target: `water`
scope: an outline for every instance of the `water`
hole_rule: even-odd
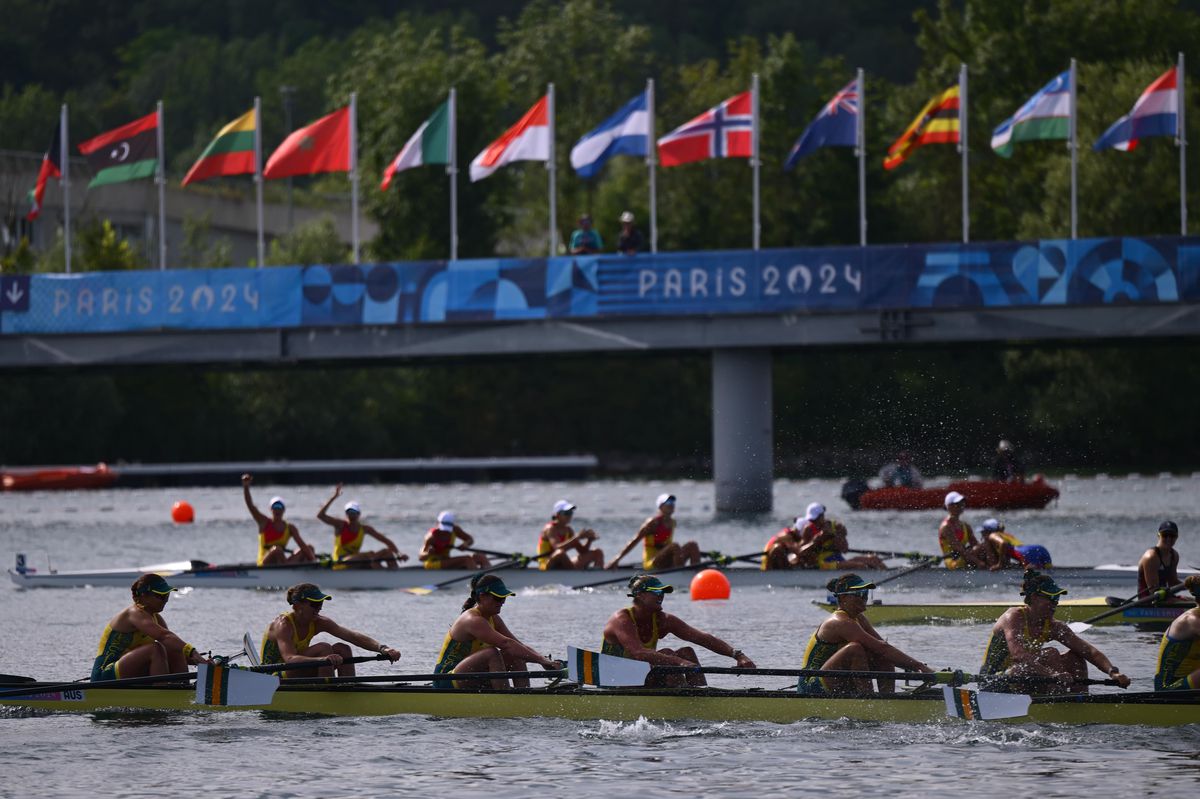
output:
[[[927,725],[810,722],[796,724],[427,719],[418,717],[289,719],[252,713],[131,716],[116,714],[34,716],[0,709],[0,796],[81,795],[146,796],[155,784],[172,793],[202,792],[212,796],[424,796],[482,789],[497,797],[543,793],[604,798],[640,785],[667,796],[794,796],[808,790],[834,796],[881,792],[913,796],[1010,795],[1077,796],[1090,790],[1116,795],[1175,789],[1200,774],[1200,726],[1171,730],[946,722]],[[522,483],[481,485],[349,486],[337,504],[360,499],[366,519],[413,556],[438,510],[451,508],[485,548],[529,551],[554,501],[563,496],[578,504],[576,525],[596,528],[607,551],[617,552],[663,490],[679,495],[680,535],[734,555],[752,551],[809,501],[822,501],[850,527],[851,546],[924,551],[935,549],[939,513],[851,512],[842,504],[834,481],[778,482],[775,494],[778,514],[753,520],[714,519],[710,482],[613,481],[584,484]],[[253,527],[236,486],[226,489],[155,489],[0,496],[0,556],[24,551],[38,568],[103,568],[195,558],[214,562],[250,559],[256,547]],[[1045,544],[1062,566],[1136,562],[1164,517],[1180,524],[1182,564],[1200,566],[1200,554],[1189,538],[1200,525],[1200,476],[1062,478],[1062,499],[1047,510],[1005,513],[1007,528],[1028,542]],[[19,591],[0,587],[4,641],[0,645],[0,672],[74,681],[87,673],[102,626],[130,597],[124,588]],[[808,637],[823,617],[807,591],[745,588],[727,602],[695,603],[678,594],[667,598],[667,610],[745,650],[760,666],[797,666]],[[399,592],[338,592],[327,615],[401,649],[404,672],[427,672],[466,592],[450,588],[422,598]],[[523,592],[507,604],[503,614],[514,633],[539,650],[562,657],[568,644],[597,648],[604,619],[626,602],[619,589],[580,593],[543,589]],[[172,599],[164,615],[173,629],[199,647],[228,655],[238,650],[243,630],[255,637],[285,605],[281,594],[249,591],[196,590]],[[885,627],[890,642],[934,665],[975,669],[989,633],[986,626]],[[1158,636],[1121,628],[1096,628],[1087,636],[1144,689],[1150,685]],[[288,516],[319,549],[327,549],[331,531],[313,519],[330,486],[287,487]],[[900,579],[879,597],[911,600],[956,598],[934,589],[906,591]],[[195,525],[172,526],[168,509],[179,498],[196,506]],[[263,485],[254,492],[261,507],[278,489]],[[718,677],[716,685],[750,685],[746,678]],[[786,678],[762,678],[753,684],[782,688]],[[730,665],[723,657],[701,653],[706,664]],[[386,666],[360,665],[360,673],[384,673]],[[988,514],[968,511],[976,527]]]

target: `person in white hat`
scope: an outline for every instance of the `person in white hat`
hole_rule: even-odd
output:
[[[993,480],[1000,482],[1025,482],[1025,470],[1017,456],[1013,446],[1010,441],[1001,438],[996,448],[996,455],[992,468]]]
[[[361,505],[356,501],[349,501],[344,507],[345,519],[337,519],[328,514],[329,507],[341,493],[343,485],[339,482],[331,496],[318,512],[317,518],[335,529],[334,538],[333,558],[336,568],[399,568],[399,562],[408,561],[408,555],[401,553],[393,541],[372,527],[361,522]],[[385,549],[367,551],[362,548],[367,535],[385,544]]]
[[[801,545],[798,555],[798,562],[801,567],[837,570],[887,569],[886,563],[875,554],[867,553],[849,559],[844,555],[849,549],[847,530],[844,524],[835,518],[826,518],[826,508],[822,503],[814,502],[808,505],[803,520],[797,516]]]
[[[602,568],[604,564],[604,555],[601,549],[592,547],[598,536],[592,528],[584,528],[577,535],[571,525],[576,505],[562,498],[554,503],[551,520],[541,529],[538,540],[538,561],[540,570]],[[571,549],[577,552],[573,559],[570,554]]]
[[[997,570],[1001,567],[999,559],[988,545],[978,541],[971,526],[961,518],[965,505],[965,497],[957,491],[950,491],[943,500],[948,514],[939,527],[938,538],[947,569],[984,569]]]
[[[677,524],[673,516],[676,505],[676,496],[664,492],[656,498],[657,513],[647,519],[618,555],[607,564],[606,568],[612,569],[617,567],[622,559],[639,541],[643,541],[644,547],[642,568],[649,570],[678,567],[699,564],[703,558],[698,544],[694,540],[680,544],[673,540]]]
[[[486,569],[491,565],[487,555],[481,552],[472,552],[462,555],[450,555],[452,549],[466,550],[474,546],[474,538],[457,525],[455,512],[445,509],[437,517],[437,524],[427,532],[418,557],[426,569]]]
[[[621,232],[618,238],[617,250],[621,255],[633,256],[643,249],[643,241],[641,233],[636,227],[634,214],[626,209],[620,216]]]
[[[315,561],[315,550],[302,539],[296,526],[284,520],[285,504],[282,498],[278,496],[272,497],[269,504],[272,516],[267,516],[257,508],[252,499],[250,489],[253,479],[252,474],[246,473],[241,478],[245,503],[257,526],[259,543],[257,561],[258,565],[307,562]],[[297,548],[295,551],[288,550],[287,545],[294,540]]]

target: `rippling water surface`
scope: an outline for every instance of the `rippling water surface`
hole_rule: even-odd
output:
[[[35,716],[0,709],[0,796],[204,794],[212,796],[429,796],[481,790],[496,796],[548,794],[601,798],[643,792],[674,796],[794,796],[811,791],[833,796],[887,793],[919,796],[1136,794],[1177,790],[1200,777],[1200,725],[1176,730],[953,722],[925,725],[809,722],[795,724],[431,719],[416,717],[345,719],[268,717],[258,713]],[[528,551],[554,500],[565,496],[578,504],[577,524],[596,528],[610,553],[624,544],[662,490],[679,495],[680,534],[731,554],[749,553],[810,501],[820,500],[849,525],[852,547],[934,550],[939,513],[849,512],[834,481],[778,482],[775,515],[754,519],[715,519],[710,482],[623,482],[347,487],[345,496],[362,501],[365,518],[413,555],[437,511],[452,507],[484,548]],[[229,489],[168,489],[0,495],[0,557],[23,551],[37,568],[103,568],[188,559],[226,562],[253,558],[256,536],[236,486]],[[1044,511],[1015,512],[1001,517],[1018,537],[1047,546],[1061,566],[1135,562],[1164,517],[1179,522],[1184,565],[1200,566],[1200,548],[1192,543],[1200,518],[1200,476],[1062,478],[1062,500]],[[102,627],[128,600],[127,589],[22,590],[0,587],[4,639],[0,644],[0,672],[71,681],[86,675]],[[668,597],[667,609],[745,650],[761,666],[797,666],[809,635],[822,618],[809,591],[747,587],[725,602],[690,602],[685,594]],[[422,598],[398,592],[340,592],[328,609],[329,616],[401,648],[403,671],[427,672],[465,592],[447,589]],[[619,589],[575,593],[549,588],[523,592],[504,608],[510,628],[535,648],[561,657],[568,644],[597,647],[606,616],[626,603]],[[285,604],[279,594],[240,590],[194,590],[171,601],[165,618],[186,640],[221,654],[237,651],[243,630],[255,637]],[[987,626],[886,627],[889,641],[933,664],[974,669],[983,655]],[[1150,685],[1158,636],[1121,628],[1098,628],[1088,636],[1144,689]],[[312,518],[329,494],[328,486],[262,488],[254,495],[263,507],[274,492],[286,496],[289,520],[325,550],[332,532]],[[878,595],[911,600],[957,598],[940,590],[906,590],[900,579]],[[197,524],[172,526],[168,509],[179,498],[196,506]],[[756,685],[782,688],[785,678],[760,678]],[[714,685],[750,685],[744,678],[721,677]],[[729,665],[723,657],[701,654],[706,664]],[[359,673],[385,672],[383,664],[367,664]],[[967,511],[976,527],[989,514]],[[1108,593],[1129,595],[1132,587],[1116,585]]]

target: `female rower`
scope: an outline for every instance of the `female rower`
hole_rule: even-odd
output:
[[[1176,523],[1168,520],[1161,523],[1158,529],[1158,540],[1156,545],[1145,552],[1139,561],[1138,572],[1138,598],[1145,598],[1157,591],[1169,588],[1179,582],[1177,569],[1180,557],[1178,552],[1174,549],[1179,533]]]
[[[554,504],[551,521],[544,526],[539,535],[538,542],[538,552],[539,566],[540,570],[565,569],[584,569],[589,567],[602,568],[604,564],[604,555],[602,550],[598,548],[593,549],[592,545],[598,536],[594,530],[586,528],[576,534],[570,524],[576,506],[565,500],[559,500]],[[577,551],[576,557],[572,559],[569,553],[573,549]]]
[[[159,574],[143,574],[131,586],[133,603],[111,619],[103,632],[92,667],[90,680],[95,681],[186,672],[189,665],[211,662],[168,629],[161,614],[174,590]]]
[[[255,505],[251,497],[250,486],[253,480],[252,475],[247,473],[241,476],[245,503],[257,525],[259,533],[258,565],[304,562],[311,562],[315,560],[315,553],[312,547],[304,542],[295,526],[284,520],[285,504],[282,498],[278,496],[272,497],[269,504],[271,512],[270,517],[262,513]],[[285,548],[293,538],[298,548],[294,553]]]
[[[673,516],[676,505],[676,496],[669,494],[660,494],[656,500],[657,513],[645,521],[635,535],[605,568],[615,569],[623,557],[641,540],[644,544],[642,569],[672,568],[701,563],[702,557],[699,546],[694,540],[682,544],[676,543],[673,538],[677,523]]]
[[[960,518],[965,507],[965,496],[955,491],[951,491],[943,498],[948,515],[940,524],[938,534],[939,543],[947,569],[978,569],[999,570],[1001,565],[995,551],[985,542],[978,542],[970,525]]]
[[[801,558],[802,544],[800,530],[805,520],[799,516],[794,519],[793,523],[774,535],[765,543],[761,565],[761,570],[789,569],[806,567]]]
[[[1155,691],[1187,690],[1200,688],[1200,575],[1192,575],[1185,579],[1184,585],[1196,603],[1194,607],[1174,619],[1164,634],[1160,644],[1154,686]]]
[[[318,512],[317,519],[334,528],[333,560],[336,568],[346,568],[350,567],[379,569],[383,568],[398,569],[398,561],[408,561],[408,556],[400,552],[394,542],[371,526],[361,522],[361,505],[356,501],[347,502],[344,508],[345,519],[337,519],[328,515],[329,507],[341,493],[343,484],[338,483],[331,496]],[[362,550],[367,535],[381,542],[387,547],[379,550]]]
[[[562,662],[542,656],[514,636],[499,615],[507,598],[514,595],[496,574],[480,574],[471,579],[471,594],[462,606],[462,612],[447,632],[434,669],[435,674],[467,675],[484,672],[526,672],[528,663],[536,663],[548,670],[562,669]],[[434,688],[449,688],[478,687],[481,680],[445,680],[434,681]],[[504,678],[493,678],[488,682],[492,688],[508,688],[510,682]],[[529,687],[529,678],[516,677],[511,681],[514,687]]]
[[[456,548],[462,550],[474,546],[474,538],[457,525],[454,512],[446,510],[438,514],[436,526],[430,529],[426,535],[418,557],[426,569],[486,569],[490,567],[490,561],[485,554],[478,552],[461,555],[450,555],[456,541],[460,542]]]
[[[1049,552],[1043,545],[1023,544],[1021,540],[1006,531],[1004,523],[994,518],[989,518],[980,526],[980,532],[988,546],[996,553],[1001,568],[1008,568],[1014,564],[1020,569],[1044,569],[1052,567],[1052,560]]]
[[[293,609],[274,618],[262,638],[260,658],[263,664],[285,664],[289,667],[283,675],[287,677],[331,676],[354,676],[355,664],[342,662],[351,656],[351,648],[345,643],[330,644],[326,642],[312,643],[312,638],[321,633],[325,633],[368,650],[385,655],[393,663],[402,656],[398,650],[381,644],[366,634],[342,627],[330,618],[321,614],[324,602],[333,598],[312,583],[301,583],[287,589],[287,602]]]
[[[849,549],[846,526],[836,519],[826,518],[826,508],[822,503],[814,502],[807,506],[805,515],[806,521],[800,530],[801,546],[798,556],[799,563],[806,567],[833,570],[887,569],[885,562],[873,553],[847,559],[844,553]]]

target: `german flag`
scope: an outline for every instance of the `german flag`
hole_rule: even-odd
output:
[[[905,132],[891,146],[883,163],[884,169],[891,170],[902,164],[917,147],[930,144],[958,143],[960,134],[959,105],[959,87],[956,85],[931,99],[916,117]]]

